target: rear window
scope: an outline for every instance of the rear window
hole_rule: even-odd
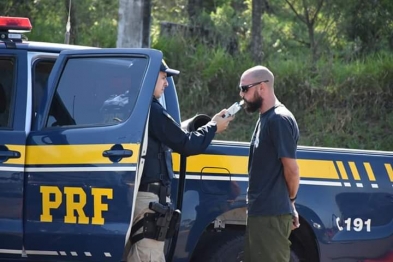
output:
[[[91,126],[110,125],[118,124],[124,122],[130,115],[135,104],[142,82],[143,77],[147,66],[148,60],[142,57],[88,57],[84,58],[71,58],[67,61],[58,83],[54,97],[52,101],[49,115],[47,119],[47,127]]]
[[[15,92],[15,79],[16,65],[14,57],[7,57],[1,56],[0,59],[0,129],[11,128],[12,126],[13,105]]]

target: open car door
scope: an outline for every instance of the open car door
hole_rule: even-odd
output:
[[[26,180],[24,227],[24,246],[27,256],[42,259],[54,256],[63,261],[120,261],[126,241],[130,233],[135,199],[143,166],[143,157],[146,150],[147,121],[154,88],[162,59],[162,52],[150,49],[88,49],[90,50],[63,51],[59,56],[50,75],[46,95],[37,116],[33,131],[28,135],[26,154]]]

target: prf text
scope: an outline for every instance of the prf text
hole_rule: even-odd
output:
[[[113,189],[107,188],[91,188],[91,193],[93,200],[93,215],[91,218],[86,215],[84,209],[87,202],[87,193],[80,187],[64,187],[62,192],[58,186],[40,186],[40,191],[42,198],[42,212],[40,216],[40,222],[52,222],[53,220],[52,211],[58,209],[63,202],[65,202],[65,209],[64,223],[77,224],[87,224],[102,225],[106,222],[103,216],[103,212],[110,210],[107,202],[113,198]]]

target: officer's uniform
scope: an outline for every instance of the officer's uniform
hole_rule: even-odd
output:
[[[201,153],[206,149],[213,139],[217,128],[215,123],[211,122],[193,132],[187,132],[182,130],[180,126],[168,113],[161,105],[156,98],[153,99],[150,112],[148,136],[148,145],[146,159],[136,202],[133,225],[144,217],[145,212],[154,212],[149,209],[149,202],[158,202],[164,198],[169,202],[170,186],[171,180],[173,176],[171,150],[187,156]],[[164,246],[164,242],[148,238],[143,238],[135,243],[131,243],[131,251],[127,257],[127,261],[139,262],[137,261],[150,262],[157,261],[161,262],[165,261],[165,257],[163,253]],[[141,227],[133,236],[143,231]],[[161,187],[164,186],[164,194]]]

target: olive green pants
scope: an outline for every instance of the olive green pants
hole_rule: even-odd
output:
[[[288,238],[290,236],[292,224],[292,214],[285,214],[287,215],[269,216],[253,216],[247,218],[247,222],[245,242],[245,262],[290,262],[290,247],[291,243]]]

